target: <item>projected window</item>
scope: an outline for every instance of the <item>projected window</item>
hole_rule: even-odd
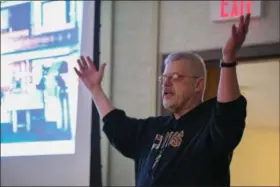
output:
[[[5,42],[4,50],[1,50],[1,84],[1,156],[41,155],[50,154],[73,154],[75,150],[78,79],[73,70],[76,60],[80,55],[80,41],[82,13],[82,1],[74,1],[68,4],[64,1],[32,1],[19,4],[14,3],[9,6],[8,3],[1,10],[1,29],[8,29],[7,33],[1,33],[1,37]],[[39,32],[35,35],[30,34],[35,22],[43,28],[49,28],[47,34],[43,32]],[[75,24],[70,27],[67,24],[71,22],[71,15],[80,15],[72,17]]]
[[[77,13],[76,8],[77,8],[76,3],[75,1],[37,1],[32,4],[33,8],[32,11],[33,17],[33,21],[32,34],[35,35],[51,32],[58,31],[68,28],[69,29],[75,27],[77,17]]]
[[[9,13],[8,9],[4,10],[1,10],[1,24],[0,22],[1,26],[1,32],[4,32],[8,30],[9,28]]]
[[[43,2],[41,8],[42,6],[42,16],[41,14],[42,20],[42,27],[47,28],[56,27],[54,26],[60,25],[64,25],[67,23],[66,18],[67,14],[66,9],[66,2],[64,1],[52,1],[50,2]]]
[[[28,3],[24,3],[13,6],[12,5],[9,9],[10,14],[9,17],[10,26],[12,31],[18,31],[22,30],[29,29],[31,23],[30,20],[30,12],[31,8],[30,6],[31,4],[27,2]]]

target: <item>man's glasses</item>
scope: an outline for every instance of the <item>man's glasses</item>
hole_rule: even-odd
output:
[[[177,73],[174,73],[170,75],[163,75],[159,76],[159,80],[158,78],[159,82],[160,82],[162,83],[168,79],[172,81],[176,81],[182,78],[186,77],[195,78],[199,78],[199,76],[185,75],[181,75]]]

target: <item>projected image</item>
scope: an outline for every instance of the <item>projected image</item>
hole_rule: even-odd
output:
[[[1,1],[1,156],[41,155],[46,154],[69,154],[74,153],[75,147],[76,121],[78,87],[78,80],[73,70],[76,60],[80,55],[80,43],[82,12],[82,1]]]

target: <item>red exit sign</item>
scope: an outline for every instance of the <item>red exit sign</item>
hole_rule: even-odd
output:
[[[251,17],[253,18],[257,18],[261,17],[261,1],[249,0],[220,0],[218,1],[210,1],[211,5],[211,15],[212,21],[230,20],[234,20],[242,15],[244,15],[248,13],[251,13]]]

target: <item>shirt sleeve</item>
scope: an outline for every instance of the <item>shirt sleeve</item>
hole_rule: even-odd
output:
[[[148,119],[150,118],[144,119],[139,119],[128,117],[124,111],[118,109],[114,109],[114,110],[107,114],[103,119],[104,127],[103,125],[103,130],[112,146],[113,146],[122,154],[127,157],[134,159],[138,156],[137,155],[141,145],[141,138],[143,134],[147,131],[148,124],[150,120]]]
[[[211,139],[213,140],[215,148],[223,152],[232,152],[240,142],[245,128],[245,123],[247,112],[246,114],[247,101],[245,97],[241,95],[239,98],[233,101],[224,103],[216,102],[215,108],[212,117],[210,129]]]

